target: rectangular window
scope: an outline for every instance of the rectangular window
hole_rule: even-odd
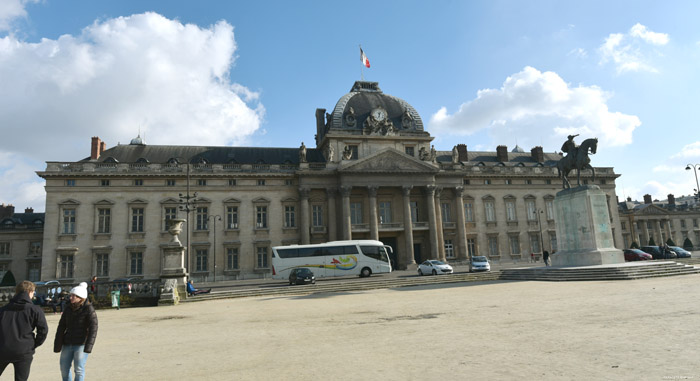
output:
[[[491,180],[489,179],[484,179],[484,185],[489,185],[491,184]]]
[[[0,256],[9,256],[10,254],[10,242],[0,242]]]
[[[530,234],[529,236],[530,240],[531,252],[534,253],[540,253],[542,252],[540,242],[539,235],[537,234]]]
[[[473,204],[472,202],[468,202],[464,204],[465,221],[468,222],[472,222],[474,221]]]
[[[537,214],[536,205],[534,200],[527,200],[526,203],[527,213],[527,217],[528,221],[537,221]]]
[[[207,184],[207,180],[205,179],[198,179],[197,181],[197,185],[200,186],[206,186]]]
[[[176,186],[176,180],[168,179],[170,180],[166,180],[166,186],[173,187],[171,186]]]
[[[470,185],[470,179],[463,179],[463,185]]]
[[[195,271],[200,272],[204,272],[208,271],[208,249],[197,249],[196,252],[196,260]]]
[[[545,202],[545,206],[547,218],[548,221],[554,220],[554,210],[553,201],[551,200],[546,200]]]
[[[651,222],[650,220],[646,222],[647,228],[647,229],[651,230],[653,228],[652,224],[652,220]]]
[[[410,156],[414,156],[414,147],[412,146],[406,146],[405,149],[405,153]]]
[[[208,230],[208,208],[206,207],[197,207],[196,210],[196,230]]]
[[[416,201],[410,201],[409,205],[410,205],[411,220],[413,223],[418,222],[418,202]]]
[[[74,179],[67,179],[66,182],[66,186],[71,187],[75,186],[76,184],[76,180]]]
[[[268,268],[268,260],[267,247],[257,247],[257,268]]]
[[[256,209],[256,228],[267,228],[267,207],[265,206],[257,206]]]
[[[228,181],[228,185],[231,186],[235,186],[237,185],[236,180],[237,179],[229,179]]]
[[[228,206],[227,208],[226,221],[227,225],[227,229],[238,229],[239,224],[238,226],[239,221],[238,216],[238,207],[236,206]]]
[[[142,275],[143,273],[143,253],[141,252],[131,252],[130,255],[130,275]]]
[[[101,277],[105,277],[109,276],[109,255],[107,254],[97,254],[96,257],[96,275]]]
[[[550,185],[551,185],[551,179],[546,179],[545,182],[545,184]]]
[[[512,185],[512,180],[510,179],[505,179],[505,184],[508,185]]]
[[[556,235],[554,232],[550,232],[549,234],[550,242],[550,246],[552,253],[556,252],[558,250],[557,245],[557,240]]]
[[[454,258],[454,248],[452,242],[452,240],[444,240],[444,246],[446,258]]]
[[[285,206],[285,214],[284,227],[287,228],[292,228],[296,227],[295,214],[295,206],[287,205],[289,206]]]
[[[451,213],[450,204],[448,203],[441,203],[441,213],[442,221],[445,222],[451,222]]]
[[[227,258],[226,265],[226,270],[238,270],[239,268],[239,259],[238,248],[234,247],[227,248],[226,260]]]
[[[75,234],[76,218],[76,209],[63,209],[63,225],[62,234]]]
[[[499,256],[498,237],[496,236],[489,236],[488,238],[489,256],[494,257],[495,257]]]
[[[511,253],[515,255],[520,254],[520,248],[519,237],[515,235],[510,235],[509,238]]]
[[[34,282],[36,282],[40,280],[41,268],[41,262],[29,262],[28,265],[28,280]]]
[[[171,221],[177,218],[177,208],[175,207],[165,207],[164,210],[164,230],[166,231],[170,229]]]
[[[100,185],[104,187],[106,187],[110,186],[110,180],[106,179],[102,179],[101,181],[100,179]]]
[[[98,229],[97,233],[111,233],[111,209],[105,208],[99,208],[98,211]]]
[[[312,226],[317,227],[323,226],[323,209],[322,205],[312,205]]]
[[[30,256],[41,256],[42,252],[42,242],[40,241],[31,241],[30,244],[29,252]]]
[[[258,179],[257,181],[257,185],[260,186],[264,186],[265,184],[265,179]]]
[[[350,145],[348,146],[351,152],[351,156],[350,159],[353,160],[357,160],[359,156],[358,151],[358,146],[356,145]]]
[[[60,278],[73,278],[73,254],[68,254],[66,255],[61,255],[59,264],[60,268],[59,272],[60,274]]]
[[[354,225],[363,223],[362,208],[362,203],[356,202],[354,202],[350,204],[351,225]]]
[[[380,224],[384,224],[391,223],[392,219],[391,202],[379,202],[379,222]]]
[[[143,232],[144,230],[144,209],[142,208],[132,208],[132,221],[131,232]]]
[[[530,179],[526,179],[526,184],[528,185],[532,185],[532,180]]]
[[[680,225],[682,229],[685,229],[686,227],[686,221],[682,219],[681,221],[680,219]]]
[[[467,245],[468,253],[469,257],[477,256],[478,255],[477,252],[476,247],[477,249],[476,242],[476,238],[468,238],[467,241]]]
[[[133,186],[143,186],[143,180],[141,179],[135,179],[133,184],[135,185]]]
[[[494,202],[492,201],[485,201],[484,204],[486,221],[489,222],[495,222],[495,213]]]
[[[285,181],[285,185],[288,186],[292,186],[294,185],[294,181],[291,179],[286,179]]]
[[[506,208],[506,220],[512,222],[517,220],[517,219],[515,207],[515,202],[513,201],[507,201],[505,202]]]
[[[698,220],[699,219],[695,218],[693,220],[693,226],[694,228],[698,228]]]
[[[621,222],[621,228],[622,230],[626,230],[626,222]],[[626,245],[625,247],[627,247]]]

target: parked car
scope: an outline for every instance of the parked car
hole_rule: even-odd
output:
[[[420,264],[417,271],[420,276],[430,274],[434,275],[443,274],[449,274],[453,273],[453,269],[450,265],[438,260],[427,260]]]
[[[314,274],[310,269],[306,268],[295,268],[290,272],[289,279],[289,284],[292,285],[307,284],[312,283],[310,284],[315,284],[315,278]]]
[[[640,249],[645,252],[652,255],[654,260],[655,259],[672,259],[677,257],[675,253],[674,252],[670,250],[665,253],[663,253],[660,251],[658,246],[642,246]]]
[[[490,264],[488,260],[485,256],[473,256],[469,264],[469,272],[482,271],[490,271]]]
[[[692,256],[692,254],[684,249],[680,247],[676,246],[670,246],[669,248],[674,252],[675,252],[678,258],[691,258]]]
[[[626,249],[624,250],[623,250],[625,261],[633,261],[648,260],[652,260],[653,256],[641,250],[637,249]]]

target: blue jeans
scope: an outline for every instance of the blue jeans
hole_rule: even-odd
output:
[[[85,365],[89,354],[83,351],[85,345],[63,345],[60,357],[60,366],[62,378],[63,381],[72,381],[71,366],[71,362],[74,365],[75,381],[83,381],[85,374]]]

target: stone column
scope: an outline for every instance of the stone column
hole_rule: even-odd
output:
[[[310,244],[310,227],[309,204],[309,198],[310,188],[299,188],[299,192],[301,200],[300,207],[300,218],[301,240],[301,244]]]
[[[439,259],[439,252],[438,235],[436,223],[435,202],[434,200],[436,187],[433,185],[427,185],[426,188],[426,200],[425,200],[428,211],[430,246],[430,258],[435,259]]]
[[[369,186],[368,189],[369,198],[370,218],[370,240],[379,240],[378,227],[377,204],[377,194],[378,186]]]
[[[657,245],[665,243],[665,241],[663,238],[661,227],[662,225],[662,221],[660,220],[656,220],[655,223],[655,229],[659,238],[659,242],[657,242]]]
[[[333,241],[337,240],[337,228],[336,205],[336,200],[337,188],[327,188],[328,210],[328,233],[329,241]]]
[[[441,210],[440,199],[443,188],[437,187],[435,191],[434,203],[435,205],[436,217],[437,240],[439,255],[439,259],[445,262],[446,258],[444,248],[444,233],[442,221],[442,215]]]
[[[412,186],[402,186],[403,201],[404,221],[405,249],[403,258],[399,258],[399,267],[400,265],[402,270],[411,265],[415,265],[413,246],[413,232],[410,203],[410,197]]]
[[[352,240],[351,220],[350,195],[352,190],[352,186],[341,186],[340,190],[342,198],[342,239],[347,240]]]
[[[465,260],[468,258],[468,254],[466,234],[466,229],[464,209],[463,193],[464,189],[461,185],[455,188],[456,201],[458,202],[457,209],[457,224],[458,244],[459,250],[457,253],[457,260]]]

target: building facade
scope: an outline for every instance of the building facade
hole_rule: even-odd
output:
[[[180,238],[188,248],[186,264],[191,277],[202,281],[271,276],[271,246],[353,239],[377,239],[393,247],[392,264],[402,270],[420,261],[436,258],[457,262],[474,255],[485,255],[496,261],[529,260],[530,254],[557,250],[552,200],[562,187],[555,164],[562,156],[534,147],[530,152],[499,146],[495,152],[469,152],[465,144],[456,144],[451,151],[436,151],[417,111],[405,100],[383,93],[376,82],[357,82],[330,112],[317,108],[315,148],[277,148],[170,146],[147,145],[140,139],[107,149],[98,137],[93,138],[90,157],[77,162],[47,162],[46,170],[37,174],[46,179],[46,230],[44,238],[43,276],[64,279],[85,279],[94,274],[105,280],[127,276],[151,278],[160,276],[162,245],[169,241],[168,220],[185,217],[188,221]],[[607,195],[616,245],[621,245],[620,225],[615,200],[615,174],[612,168],[596,167],[596,182]],[[593,181],[589,174],[583,173],[584,182]]]
[[[17,281],[25,280],[39,281],[41,277],[42,251],[44,221],[45,213],[34,213],[33,208],[27,208],[24,213],[15,213],[15,206],[2,204],[0,208],[0,271],[11,271]]]
[[[689,202],[679,203],[673,194],[669,194],[667,200],[661,201],[652,201],[651,195],[645,195],[643,203],[633,201],[629,198],[624,202],[618,204],[621,223],[621,229],[624,248],[629,248],[633,242],[641,246],[649,245],[652,240],[655,245],[666,242],[670,237],[677,246],[683,246],[687,238],[696,250],[700,245],[700,209],[695,203]]]

